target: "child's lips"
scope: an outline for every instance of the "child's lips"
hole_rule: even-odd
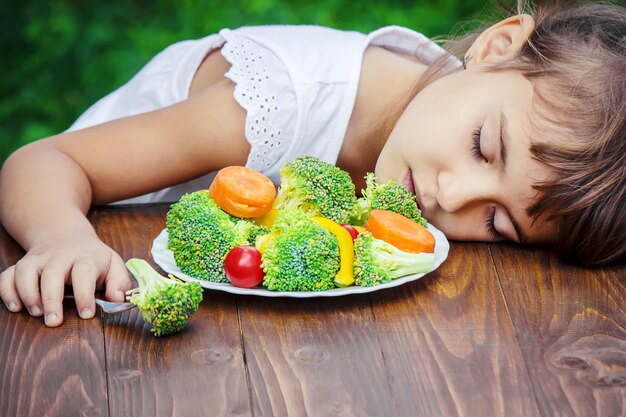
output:
[[[411,193],[415,194],[415,187],[414,182],[412,177],[412,173],[411,169],[409,169],[402,181],[402,183]]]
[[[424,206],[422,202],[421,195],[420,191],[413,178],[411,169],[409,169],[402,182],[402,184],[406,186],[409,191],[415,195],[418,206],[423,214],[424,210]]]

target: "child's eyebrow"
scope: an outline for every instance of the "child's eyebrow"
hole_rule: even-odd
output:
[[[508,210],[506,210],[511,223],[517,235],[519,242],[523,244],[527,242],[528,238],[524,231],[521,228],[519,224],[513,216],[511,212]]]
[[[500,134],[500,160],[501,170],[504,171],[506,167],[506,162],[508,150],[508,145],[510,141],[510,137],[508,131],[508,122],[505,115],[502,110],[500,117],[501,121],[500,125],[501,129]]]
[[[505,171],[508,151],[508,146],[510,142],[510,137],[508,131],[508,121],[503,111],[501,111],[500,120],[501,118],[500,127],[500,168],[503,173]],[[528,241],[528,238],[520,226],[518,221],[513,217],[512,213],[508,210],[506,210],[509,218],[514,228],[520,243],[524,243]]]

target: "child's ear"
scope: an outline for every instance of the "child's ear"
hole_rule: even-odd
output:
[[[499,61],[503,61],[513,56],[524,44],[532,33],[535,27],[535,21],[532,16],[525,14],[510,17],[495,24],[482,32],[474,42],[466,54],[467,66],[486,64],[492,64]]]

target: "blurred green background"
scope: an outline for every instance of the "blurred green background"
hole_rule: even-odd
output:
[[[124,83],[155,54],[166,46],[179,40],[202,37],[225,27],[233,28],[245,25],[270,24],[316,24],[366,32],[385,25],[395,24],[410,27],[429,36],[447,36],[466,28],[471,29],[489,9],[483,0],[413,0],[391,0],[376,3],[353,0],[237,0],[228,2],[215,0],[148,0],[96,2],[62,0],[56,1],[24,0],[20,2],[0,2],[0,165],[13,150],[31,141],[63,131],[93,102]]]

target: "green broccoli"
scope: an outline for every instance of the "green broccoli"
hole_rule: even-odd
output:
[[[355,187],[348,173],[335,166],[310,155],[301,155],[291,162],[284,165],[280,171],[281,184],[274,203],[274,208],[280,209],[291,208],[299,208],[312,216],[322,216],[340,223],[347,223],[351,212],[356,201]]]
[[[144,260],[134,258],[127,261],[126,265],[137,281],[139,286],[127,292],[127,300],[137,306],[141,312],[144,320],[152,324],[152,331],[155,336],[169,335],[180,331],[184,328],[190,316],[196,312],[202,299],[202,287],[196,282],[183,282],[171,276],[167,278],[161,275]]]
[[[426,221],[422,216],[416,202],[416,197],[406,187],[391,180],[383,184],[378,184],[374,173],[368,173],[365,178],[366,182],[366,189],[362,191],[362,197],[358,198],[353,208],[350,219],[350,224],[355,225],[362,225],[366,223],[372,210],[377,209],[388,210],[402,215],[426,227]]]
[[[216,282],[228,282],[224,270],[224,260],[229,251],[236,246],[243,245],[253,245],[258,235],[270,232],[267,228],[258,226],[250,221],[234,217],[223,211],[206,191],[198,191],[193,193],[185,194],[177,203],[173,204],[167,214],[166,225],[168,233],[168,241],[167,248],[172,251],[177,266],[185,273],[196,278]]]
[[[361,286],[372,286],[389,282],[394,279],[411,274],[431,272],[434,268],[434,253],[412,253],[403,251],[384,241],[376,238],[369,232],[363,232],[354,240],[354,272],[355,284]]]
[[[335,287],[334,278],[340,266],[338,239],[318,223],[314,219],[298,209],[281,209],[271,231],[279,233],[267,242],[262,257],[262,267],[265,273],[263,285],[270,290],[277,291],[322,291]]]
[[[275,233],[282,233],[287,231],[296,225],[300,223],[305,223],[307,224],[312,222],[312,217],[302,210],[295,208],[288,208],[279,211],[273,223],[271,231]]]
[[[270,229],[264,225],[257,225],[253,223],[252,222],[252,227],[249,232],[248,238],[247,239],[248,245],[254,246],[254,245],[256,241],[257,237],[269,234],[271,233]]]

